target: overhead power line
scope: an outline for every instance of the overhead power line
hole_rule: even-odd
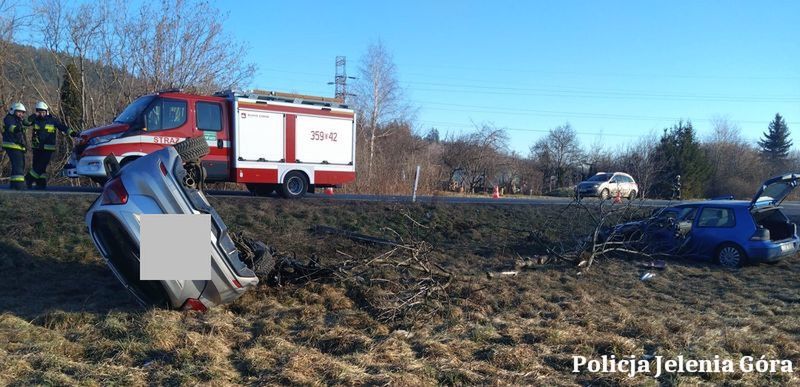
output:
[[[423,106],[424,109],[437,111],[445,111],[481,113],[491,113],[530,116],[575,118],[587,118],[617,120],[656,121],[668,121],[689,120],[697,122],[713,122],[713,119],[693,119],[685,117],[645,116],[615,114],[562,111],[555,111],[528,109],[502,108],[487,108],[486,106],[474,105],[451,104],[425,101],[419,101]],[[738,123],[755,124],[767,124],[768,120],[733,120]],[[457,109],[435,108],[426,107],[429,105],[461,107],[470,109]],[[800,125],[800,121],[795,122],[788,122],[789,125]]]
[[[642,90],[598,89],[567,87],[527,87],[462,83],[423,82],[417,81],[404,81],[406,88],[416,91],[446,93],[454,94],[475,93],[497,95],[534,96],[566,98],[614,99],[639,100],[643,99],[677,101],[732,102],[764,103],[785,102],[800,102],[800,95],[765,95],[755,96],[699,93],[693,92],[663,92]],[[286,70],[268,69],[272,71],[307,75],[324,76],[319,74]],[[311,84],[307,79],[300,82]],[[414,85],[429,86],[433,87],[418,87]]]
[[[598,73],[569,71],[550,71],[539,69],[518,69],[478,67],[429,64],[418,66],[411,64],[401,64],[405,68],[414,68],[428,70],[432,68],[436,68],[448,70],[456,69],[472,71],[484,74],[488,72],[497,72],[521,74],[576,76],[615,78],[632,78],[630,77],[652,79],[657,78],[680,79],[702,79],[735,80],[743,79],[754,80],[796,80],[800,79],[800,74],[762,75],[763,74],[749,75],[730,75],[708,74],[670,74],[657,72],[655,73],[614,73],[602,72]]]

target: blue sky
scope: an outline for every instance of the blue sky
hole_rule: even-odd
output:
[[[650,133],[658,133],[681,118],[691,120],[701,136],[708,135],[713,117],[725,117],[739,125],[745,138],[756,141],[776,112],[783,114],[796,135],[800,133],[800,2],[689,1],[677,2],[504,1],[306,2],[247,1],[243,2],[218,2],[216,6],[230,13],[226,27],[238,39],[250,45],[249,59],[260,67],[251,87],[332,96],[335,55],[347,56],[349,75],[357,75],[359,61],[369,44],[379,40],[391,51],[409,103],[418,108],[414,127],[422,133],[435,126],[443,133],[470,130],[473,121],[508,128],[513,150],[527,155],[528,147],[551,128],[569,122],[580,134],[583,145],[600,144],[612,149]]]

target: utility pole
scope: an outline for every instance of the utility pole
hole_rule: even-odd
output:
[[[334,82],[328,82],[329,85],[335,85],[335,98],[340,99],[343,104],[348,96],[354,96],[354,94],[347,93],[347,79],[356,79],[355,77],[351,77],[346,75],[346,56],[337,56],[335,64],[336,67],[335,78]]]

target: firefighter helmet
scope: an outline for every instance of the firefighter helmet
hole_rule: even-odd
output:
[[[11,108],[12,112],[15,111],[19,111],[26,112],[26,109],[24,105],[20,102],[16,102],[11,105]]]
[[[44,102],[42,101],[38,101],[35,106],[35,110],[45,110],[45,111],[49,110],[49,109],[48,105]]]

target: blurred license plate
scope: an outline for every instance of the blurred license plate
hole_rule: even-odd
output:
[[[793,243],[785,243],[781,245],[781,251],[784,252],[788,251],[793,249]]]

